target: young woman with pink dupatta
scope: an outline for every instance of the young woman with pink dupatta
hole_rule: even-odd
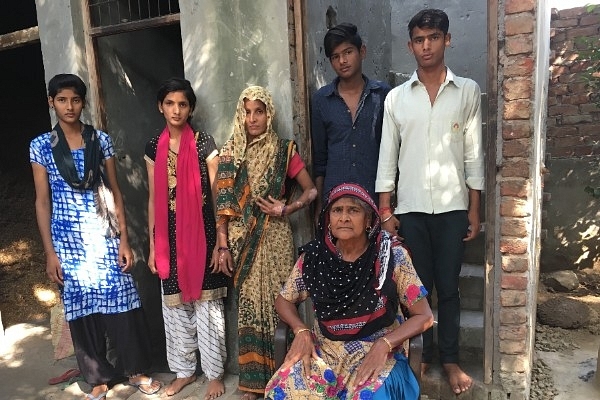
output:
[[[196,98],[189,81],[178,78],[170,78],[159,89],[157,97],[159,111],[165,116],[166,126],[160,135],[153,138],[146,144],[145,157],[147,167],[149,192],[148,225],[150,238],[149,269],[161,278],[163,313],[165,327],[167,359],[171,370],[176,373],[176,379],[166,387],[165,393],[171,397],[196,379],[196,348],[200,351],[201,367],[210,382],[204,399],[214,399],[226,392],[223,384],[224,364],[226,357],[223,297],[227,296],[227,276],[222,273],[215,261],[219,251],[216,247],[216,225],[214,212],[216,175],[219,160],[217,148],[212,137],[203,132],[194,132],[189,122],[196,103]]]

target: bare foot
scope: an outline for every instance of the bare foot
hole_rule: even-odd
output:
[[[252,392],[246,392],[241,396],[240,400],[255,400],[258,398],[257,394],[256,394]]]
[[[193,376],[181,378],[177,378],[174,380],[166,387],[165,392],[168,396],[172,396],[180,392],[183,388],[189,384],[193,383],[196,379],[196,375],[191,375]]]
[[[471,387],[473,382],[471,377],[462,370],[458,364],[454,363],[444,363],[443,367],[445,371],[450,385],[454,393],[458,395],[466,391]]]
[[[430,363],[428,363],[422,362],[421,365],[421,372],[420,370],[421,375],[421,379],[423,379],[424,375],[428,372],[430,367]]]
[[[211,400],[215,399],[219,397],[225,393],[225,387],[222,381],[218,379],[214,379],[209,381],[207,390],[205,395],[204,400]]]

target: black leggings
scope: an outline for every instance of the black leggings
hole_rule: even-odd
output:
[[[92,386],[106,384],[123,375],[130,376],[145,372],[151,365],[150,351],[151,347],[143,312],[141,307],[130,311],[114,314],[92,314],[69,322],[70,329],[79,368],[85,379]],[[107,338],[116,353],[116,365],[112,366],[107,357]]]

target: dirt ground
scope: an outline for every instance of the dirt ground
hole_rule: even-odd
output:
[[[0,225],[1,229],[0,242],[0,310],[3,324],[5,328],[18,323],[48,318],[50,308],[58,301],[58,291],[55,285],[48,281],[45,272],[45,258],[37,227],[35,215],[35,197],[31,171],[26,171],[20,174],[16,173],[0,173]]]
[[[19,174],[0,173],[0,226],[3,230],[0,238],[0,315],[5,328],[20,323],[48,319],[51,307],[58,301],[58,291],[55,285],[49,282],[45,273],[45,259],[36,223],[34,202],[35,198],[32,178],[29,170]],[[600,337],[600,325],[597,320],[588,326],[574,330],[548,327],[538,324],[536,328],[536,350],[543,352],[562,352],[579,348],[579,344]],[[567,295],[584,302],[591,307],[600,315],[600,270],[577,271],[581,285],[577,290]],[[541,358],[537,358],[533,371],[531,400],[540,400],[553,399],[559,392],[555,387],[550,368]],[[537,302],[542,302],[554,296],[565,296],[565,294],[552,293],[540,284]],[[581,376],[583,381],[591,377]]]

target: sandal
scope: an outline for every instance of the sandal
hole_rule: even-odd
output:
[[[133,382],[129,381],[129,385],[132,386],[136,387],[138,390],[144,394],[148,395],[152,395],[156,393],[162,388],[162,384],[158,380],[159,385],[154,389],[151,388],[152,384],[154,381],[152,377],[148,377],[145,379],[143,379],[138,382]],[[146,390],[141,386],[148,386],[152,389]]]
[[[94,396],[90,393],[86,394],[86,400],[101,400],[106,399],[107,391],[101,393],[97,396]]]

